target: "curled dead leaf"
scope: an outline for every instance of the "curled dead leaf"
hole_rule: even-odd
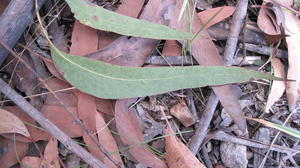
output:
[[[173,116],[174,116],[186,127],[188,127],[192,125],[196,122],[196,120],[192,113],[190,111],[186,104],[182,99],[179,103],[171,107],[170,112]]]
[[[58,146],[57,139],[55,137],[51,137],[47,145],[46,146],[44,153],[44,157],[41,163],[41,167],[54,168],[60,168],[59,160],[58,149],[57,144]]]
[[[265,36],[269,43],[273,44],[279,41],[286,36],[285,35],[283,32],[283,30],[285,23],[285,19],[283,13],[283,12],[279,6],[270,2],[267,3],[263,3],[263,5],[261,6],[257,20],[258,27],[260,28],[265,35]]]
[[[270,109],[273,104],[281,97],[285,90],[285,82],[283,81],[273,81],[270,93],[268,97],[268,99],[266,105],[265,112],[269,112]],[[278,58],[273,58],[271,62],[274,70],[274,76],[276,76],[285,79],[286,75],[285,71],[284,66]]]
[[[171,128],[168,127],[167,131],[166,131],[169,136],[166,137],[166,157],[168,165],[171,168],[206,168],[194,155],[180,140],[178,140]]]
[[[0,109],[0,134],[9,133],[15,133],[23,135],[26,137],[30,137],[30,135],[25,125],[24,124],[18,117],[11,113],[3,109]]]
[[[41,158],[32,156],[28,156],[24,157],[21,161],[22,165],[21,163],[21,168],[29,168],[27,167],[34,168],[40,168],[42,160]]]

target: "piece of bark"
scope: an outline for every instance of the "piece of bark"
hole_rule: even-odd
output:
[[[7,44],[12,48],[16,43],[19,39],[29,24],[31,24],[35,16],[34,0],[11,0],[10,4],[8,5],[2,14],[0,18],[0,40],[1,40]],[[9,53],[6,49],[1,46],[0,47],[0,65],[1,65]],[[37,0],[39,8],[42,4],[43,4],[45,0]]]

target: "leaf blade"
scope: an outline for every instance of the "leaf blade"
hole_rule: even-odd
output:
[[[109,31],[124,35],[131,36],[148,38],[157,39],[164,39],[183,40],[192,39],[193,35],[189,33],[183,31],[175,30],[163,25],[157,24],[143,20],[141,20],[122,15],[116,13],[97,6],[93,4],[83,0],[66,0],[72,11],[75,15],[75,18],[79,20],[82,23],[89,26],[100,30]]]
[[[214,66],[201,66],[179,67],[171,67],[145,68],[114,66],[110,64],[64,53],[52,46],[51,51],[53,59],[64,72],[64,78],[80,90],[98,97],[110,99],[118,99],[134,97],[140,97],[158,94],[181,89],[200,87],[210,85],[221,85],[229,83],[241,82],[245,82],[254,78],[257,79],[268,79],[272,80],[279,79],[271,75],[235,67]]]

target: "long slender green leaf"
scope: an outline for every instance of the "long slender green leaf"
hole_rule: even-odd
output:
[[[274,128],[285,133],[295,137],[298,138],[300,138],[300,131],[299,131],[295,129],[291,128],[281,125],[271,122],[261,119],[253,118],[247,118],[247,119],[255,121],[260,123],[268,127]]]
[[[123,15],[121,15],[111,11],[105,9],[85,0],[66,0],[71,9],[74,14],[76,19],[78,19],[81,23],[100,30],[109,31],[124,35],[156,39],[162,39],[185,40],[192,39],[193,35],[189,33],[182,31],[172,29],[166,26],[133,18]]]
[[[98,97],[104,98],[117,99],[135,97],[140,97],[158,94],[181,89],[201,87],[209,85],[219,85],[238,82],[244,82],[253,79],[279,79],[271,75],[250,70],[248,70],[236,67],[210,66],[169,67],[143,68],[116,66],[102,62],[89,59],[84,57],[76,56],[64,53],[53,46],[51,52],[53,58],[63,72],[65,79],[80,90]]]

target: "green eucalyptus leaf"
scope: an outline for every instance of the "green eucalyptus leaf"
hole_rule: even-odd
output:
[[[254,79],[271,79],[269,80],[279,79],[274,76],[256,71],[236,67],[214,66],[196,66],[174,67],[159,67],[145,68],[131,67],[117,66],[79,56],[76,56],[64,53],[52,45],[51,50],[52,57],[64,74],[65,79],[80,90],[100,98],[117,99],[148,96],[181,89],[201,87],[211,85],[220,85],[239,82],[245,82]]]
[[[131,36],[148,38],[155,39],[183,40],[188,40],[193,38],[193,34],[178,30],[175,30],[166,26],[146,21],[133,18],[110,11],[85,0],[66,0],[71,9],[74,14],[76,19],[77,19],[83,24],[87,25],[96,29],[113,32],[124,35]]]

